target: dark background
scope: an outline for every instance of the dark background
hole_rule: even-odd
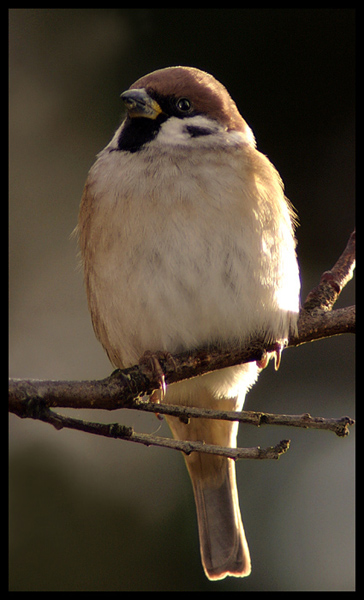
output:
[[[258,147],[277,167],[299,215],[298,252],[302,278],[303,298],[341,253],[354,226],[354,9],[10,9],[10,376],[49,379],[88,379],[106,377],[112,369],[95,339],[88,314],[75,241],[70,235],[75,225],[84,182],[96,154],[109,141],[122,115],[119,94],[138,78],[154,69],[178,64],[195,66],[210,72],[227,87],[256,136]],[[343,440],[327,432],[240,427],[239,445],[270,445],[290,436],[292,449],[277,462],[240,461],[237,465],[241,507],[252,556],[253,572],[249,578],[207,582],[200,564],[195,511],[189,480],[179,453],[140,446],[69,431],[56,431],[48,425],[10,417],[10,591],[353,591],[354,585],[354,431]],[[248,397],[246,409],[337,417],[354,413],[354,341],[349,335],[285,351],[278,375],[270,365]],[[120,411],[109,414],[87,412],[75,416],[131,424],[139,431],[169,433],[154,417]],[[351,282],[337,305],[344,306],[354,302],[354,286]]]

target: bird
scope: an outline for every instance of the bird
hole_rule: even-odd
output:
[[[109,143],[99,154],[87,177],[81,201],[77,227],[88,305],[94,330],[114,367],[121,369],[142,363],[145,356],[157,357],[207,347],[240,347],[258,337],[280,349],[296,326],[299,309],[300,279],[296,250],[297,213],[286,196],[280,175],[268,158],[257,149],[254,135],[225,86],[212,75],[193,66],[172,66],[159,69],[141,77],[121,94],[125,116]],[[193,452],[184,458],[192,485],[196,508],[202,566],[208,580],[219,580],[227,576],[244,577],[251,573],[251,559],[240,510],[234,460],[222,456]],[[256,381],[265,364],[249,362],[170,384],[160,391],[160,400],[167,404],[236,411],[242,410],[246,394]],[[233,448],[237,445],[238,423],[198,418],[184,419],[168,416],[166,420],[175,438]]]

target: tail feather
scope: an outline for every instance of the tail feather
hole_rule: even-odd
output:
[[[222,579],[229,575],[237,577],[249,576],[251,569],[250,555],[241,518],[236,481],[235,462],[231,459],[217,455],[193,452],[189,455],[184,457],[193,487],[197,513],[202,563],[207,577],[212,580]],[[213,373],[169,386],[165,400],[171,404],[181,404],[200,407],[217,407],[223,410],[241,410],[244,398],[243,391],[243,382],[245,387],[251,384],[258,374],[255,363],[253,367],[246,365],[222,370],[219,374]],[[192,418],[186,423],[175,417],[165,417],[175,438],[180,440],[203,441],[207,444],[235,448],[237,439],[238,423],[221,420]],[[242,389],[237,397],[223,396],[227,386],[236,385],[240,377]]]
[[[203,566],[207,577],[212,580],[222,579],[228,575],[239,577],[249,576],[251,569],[250,556],[241,517],[236,486],[235,465],[231,459],[198,454],[197,461],[190,463],[187,456],[186,461],[193,487],[197,513],[201,556]],[[217,458],[219,477],[216,483],[201,476],[201,472],[211,471],[211,465]],[[205,462],[209,463],[207,469]]]

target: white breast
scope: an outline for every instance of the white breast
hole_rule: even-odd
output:
[[[238,150],[235,143],[221,150],[205,147],[204,152],[192,152],[188,146],[176,146],[173,152],[149,148],[139,153],[111,152],[106,148],[90,172],[88,183],[93,205],[92,216],[85,230],[92,252],[92,262],[85,256],[86,281],[91,312],[96,333],[116,366],[128,366],[136,363],[145,351],[167,350],[173,352],[196,347],[212,342],[244,341],[252,335],[264,333],[268,338],[277,339],[287,336],[290,324],[295,321],[299,306],[299,280],[289,208],[284,197],[279,177],[268,160],[251,146],[244,144]]]

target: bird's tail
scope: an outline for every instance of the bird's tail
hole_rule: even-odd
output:
[[[202,563],[207,577],[212,580],[222,579],[228,575],[238,577],[249,576],[251,569],[250,554],[243,527],[240,511],[236,484],[235,465],[234,460],[217,456],[198,453],[194,453],[186,458],[187,467],[192,481],[196,505]],[[218,473],[218,477],[208,476],[213,473]]]

